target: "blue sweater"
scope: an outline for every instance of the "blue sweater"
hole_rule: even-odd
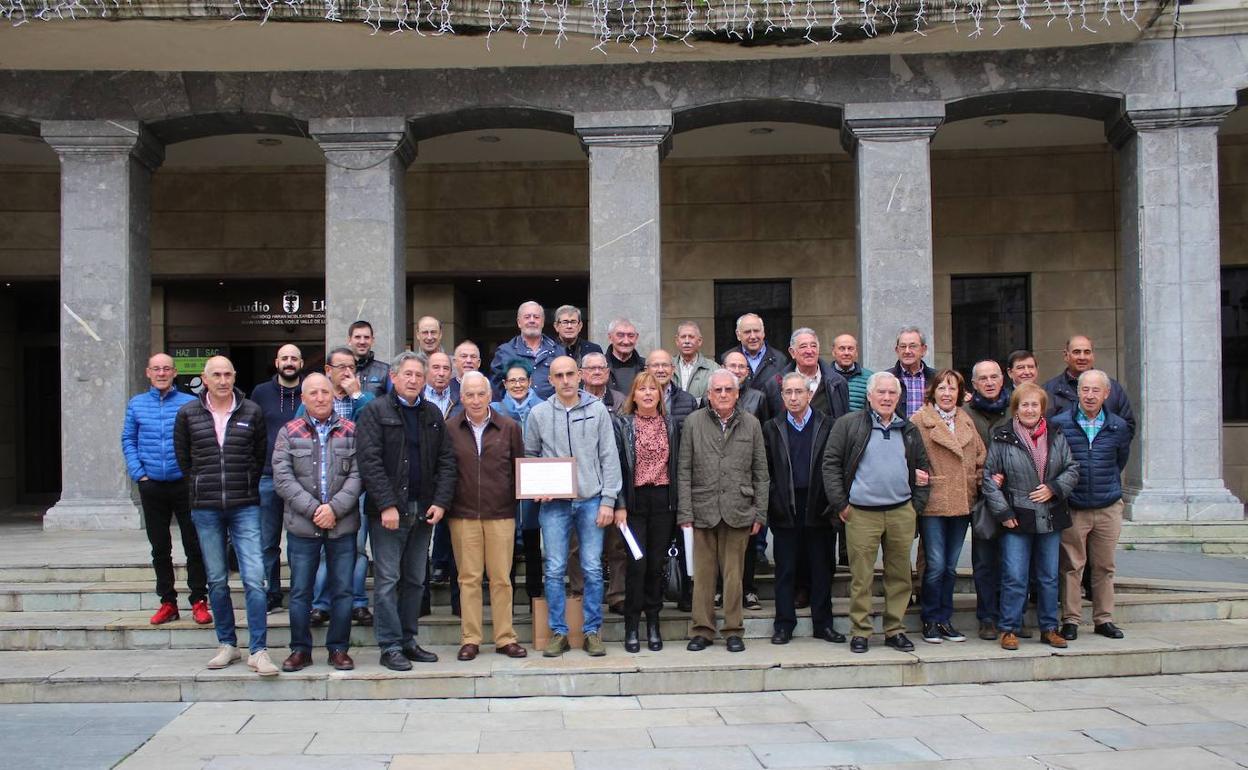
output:
[[[183,476],[176,459],[173,444],[174,425],[177,413],[184,404],[195,400],[195,396],[173,389],[163,394],[153,386],[148,391],[132,397],[127,406],[121,441],[128,474],[134,482],[145,476],[154,481],[177,481]]]
[[[300,391],[302,376],[299,384],[292,388],[282,386],[275,375],[272,379],[255,386],[249,398],[260,407],[265,419],[267,434],[267,444],[264,467],[261,475],[272,476],[272,458],[277,435],[285,424],[294,419],[299,408],[302,405]]]
[[[1050,418],[1050,426],[1061,430],[1079,467],[1078,483],[1068,498],[1069,507],[1076,509],[1089,509],[1109,506],[1122,498],[1121,473],[1127,463],[1132,435],[1130,427],[1122,417],[1105,410],[1106,422],[1093,442],[1089,443],[1083,429],[1076,423],[1074,409],[1056,414]]]

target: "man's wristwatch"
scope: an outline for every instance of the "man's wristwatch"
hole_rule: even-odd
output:
[[[354,393],[350,394],[350,398],[354,401],[359,399],[363,395],[362,391],[357,391]]]

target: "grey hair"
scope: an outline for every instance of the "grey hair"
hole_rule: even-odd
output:
[[[461,389],[477,379],[479,379],[485,383],[488,392],[491,388],[489,379],[482,373],[478,371],[465,372],[461,380]]]
[[[631,326],[636,330],[636,326],[632,321],[625,317],[621,317],[610,321],[607,327],[607,334],[610,335],[614,333],[618,327],[624,325]]]
[[[905,334],[914,333],[919,335],[921,345],[926,346],[927,344],[925,335],[919,327],[915,326],[904,326],[898,330],[895,346],[900,344],[900,337]]]
[[[536,307],[542,314],[545,318],[545,309],[540,303],[532,300],[528,300],[520,304],[517,310],[517,319],[522,315],[524,308],[531,306]]]
[[[694,329],[699,336],[703,336],[703,334],[700,326],[696,321],[690,320],[683,320],[677,326],[677,334],[679,335],[681,329],[688,328]]]
[[[470,340],[466,340],[461,342],[454,348],[454,352],[457,353],[462,349],[469,348],[475,349],[479,358],[480,354],[480,348],[476,343]]]
[[[867,385],[867,392],[871,393],[876,391],[878,386],[883,382],[890,382],[897,387],[900,393],[900,383],[897,377],[889,371],[883,370],[872,374],[868,380]]]
[[[793,331],[790,338],[789,345],[790,348],[794,347],[799,336],[808,334],[814,337],[817,344],[819,340],[818,334],[812,329],[808,327],[802,327]]]
[[[757,313],[749,312],[738,317],[735,324],[735,330],[739,332],[744,321],[749,317],[753,317],[758,319],[765,334],[765,323],[762,318]]]
[[[406,363],[416,360],[420,365],[423,374],[426,368],[424,356],[413,351],[409,350],[405,350],[393,358],[390,365],[390,372],[392,375],[398,373]]]
[[[566,304],[557,308],[554,313],[554,317],[557,321],[559,317],[567,315],[574,314],[578,321],[583,321],[582,311],[576,306]]]
[[[1107,373],[1099,369],[1090,369],[1080,374],[1077,383],[1080,388],[1084,383],[1085,378],[1094,377],[1100,377],[1107,392],[1111,389],[1111,381]]]
[[[317,379],[324,380],[327,385],[332,385],[328,377],[318,372],[313,372],[306,376],[300,386],[300,392],[305,393],[310,384],[320,381]]]
[[[735,375],[727,369],[722,368],[718,368],[711,373],[708,379],[708,386],[717,377],[726,378],[731,382],[733,388],[739,391],[739,384]]]
[[[594,357],[602,358],[604,365],[608,363],[605,354],[598,352],[590,352],[583,356],[580,362],[580,367],[585,367],[590,359]]]
[[[808,390],[812,389],[812,383],[810,378],[799,372],[796,371],[785,374],[782,380],[782,388],[792,379],[799,379]]]

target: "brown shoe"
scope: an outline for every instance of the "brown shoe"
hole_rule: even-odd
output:
[[[515,642],[500,647],[496,647],[496,653],[507,656],[511,658],[523,658],[527,657],[527,649]]]
[[[457,657],[458,661],[470,661],[475,659],[479,652],[479,646],[475,644],[464,644],[459,650]]]
[[[1055,648],[1067,648],[1069,643],[1058,633],[1057,629],[1049,629],[1041,633],[1041,641]]]
[[[1019,649],[1019,643],[1017,635],[1013,632],[1009,632],[1007,631],[1002,634],[1000,642],[1002,650],[1015,651]]]
[[[354,661],[345,650],[339,650],[330,653],[329,658],[329,662],[336,670],[345,671],[354,670]]]
[[[313,661],[310,653],[302,651],[294,651],[285,659],[281,667],[282,671],[289,673],[298,671],[313,664]]]

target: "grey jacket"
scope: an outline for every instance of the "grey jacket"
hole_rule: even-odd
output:
[[[532,408],[525,425],[524,435],[525,452],[528,457],[574,457],[576,461],[576,478],[578,499],[601,497],[600,505],[614,506],[623,484],[612,418],[602,401],[582,390],[578,404],[570,409],[566,408],[556,394]]]
[[[1044,482],[1055,495],[1046,503],[1034,503],[1027,496],[1041,483],[1030,454],[1015,433],[1012,420],[993,429],[984,471],[981,493],[990,512],[1000,521],[1017,518],[1019,533],[1044,533],[1063,530],[1071,525],[1067,499],[1078,482],[1080,469],[1061,430],[1050,422],[1047,432],[1048,452]],[[1004,487],[999,487],[991,476],[999,473],[1005,476]]]
[[[688,382],[682,382],[681,377],[681,359],[679,354],[674,362],[674,369],[673,382],[696,399],[702,399],[706,394],[709,383],[709,376],[718,366],[700,353],[698,353],[694,361],[694,367],[691,372]]]
[[[723,522],[734,528],[747,528],[756,523],[766,525],[770,482],[764,437],[759,421],[739,408],[734,409],[726,430],[722,429],[719,418],[709,406],[694,412],[685,420],[679,444],[678,481],[678,524],[692,523],[696,528],[712,528]]]
[[[284,525],[290,534],[302,537],[316,537],[322,533],[312,522],[313,514],[321,504],[319,486],[321,467],[321,449],[319,436],[309,417],[303,416],[289,422],[281,428],[276,439],[273,460],[274,491],[284,500]],[[362,485],[356,460],[355,426],[352,421],[340,419],[335,413],[331,416],[332,426],[327,438],[329,466],[326,470],[329,502],[337,520],[328,537],[335,538],[354,533],[359,529],[359,501]]]

